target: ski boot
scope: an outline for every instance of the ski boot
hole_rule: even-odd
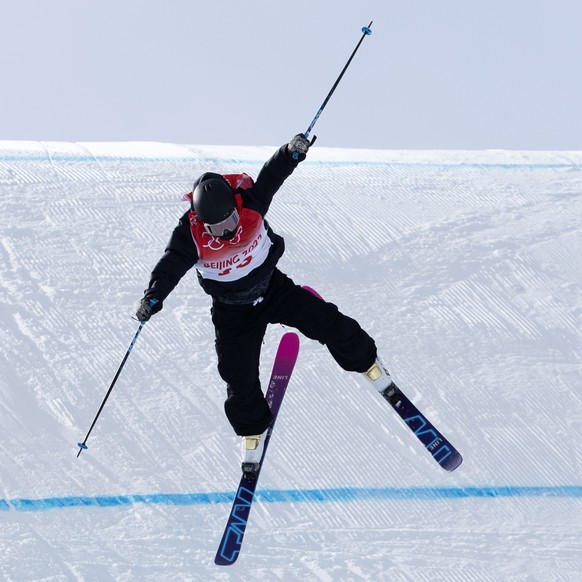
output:
[[[376,390],[382,393],[393,383],[392,379],[381,360],[377,358],[370,368],[363,374],[372,384]]]
[[[401,397],[402,393],[393,381],[388,371],[384,366],[381,360],[377,358],[374,363],[363,375],[373,384],[374,388],[380,392],[384,398],[391,402],[397,409],[400,405]]]
[[[242,459],[241,467],[244,476],[249,479],[255,479],[260,467],[260,463],[264,450],[265,439],[268,429],[264,433],[257,435],[253,435],[243,436],[241,445]]]

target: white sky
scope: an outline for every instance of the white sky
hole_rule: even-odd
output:
[[[295,0],[291,1],[181,0],[21,0],[3,3],[0,12],[0,140],[120,141],[141,140],[196,144],[277,145],[307,128],[362,34],[360,28],[373,20],[373,35],[365,40],[314,130],[320,146],[393,149],[581,149],[582,123],[582,1],[578,0],[399,0]]]

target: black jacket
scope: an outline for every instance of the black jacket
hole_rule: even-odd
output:
[[[198,261],[198,254],[191,232],[187,211],[180,219],[166,247],[164,254],[153,269],[148,288],[145,293],[146,297],[155,297],[162,303],[182,278]],[[268,257],[261,265],[239,280],[228,282],[220,282],[197,277],[203,289],[215,299],[235,303],[251,302],[265,291],[277,263],[284,251],[284,239],[275,234],[266,222],[268,236],[273,241]],[[297,166],[300,160],[294,160],[284,145],[264,164],[254,185],[250,189],[236,191],[241,193],[244,206],[256,210],[264,219],[274,195]]]

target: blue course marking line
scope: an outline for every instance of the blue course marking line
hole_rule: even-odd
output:
[[[346,488],[297,490],[259,490],[256,495],[257,501],[272,503],[306,503],[345,502],[373,500],[418,500],[435,501],[447,499],[539,497],[566,498],[582,498],[582,486],[517,486],[473,487],[449,487],[439,488],[419,487],[397,488]],[[139,504],[181,506],[209,505],[233,502],[235,492],[212,492],[210,493],[125,495],[117,496],[96,496],[92,497],[78,496],[31,499],[24,498],[5,500],[0,499],[0,510],[9,510],[11,505],[16,511],[42,511],[56,509],[79,507],[121,507]]]
[[[150,156],[117,156],[105,155],[101,156],[79,155],[16,155],[0,153],[0,162],[43,162],[52,163],[56,162],[93,163],[121,162],[128,163],[157,163],[161,162],[174,163],[184,163],[201,162],[207,164],[238,164],[263,165],[266,160],[257,160],[229,158],[190,156]],[[582,163],[543,163],[459,162],[417,162],[348,160],[338,161],[314,161],[306,160],[302,165],[333,166],[337,167],[346,166],[364,166],[393,167],[431,169],[500,169],[505,170],[518,169],[541,170],[568,169],[582,169]]]

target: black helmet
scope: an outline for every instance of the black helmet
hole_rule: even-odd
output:
[[[213,173],[205,173],[195,182],[192,197],[193,207],[196,213],[204,223],[206,230],[212,235],[231,239],[238,223],[238,213],[235,206],[234,191],[223,176]]]

